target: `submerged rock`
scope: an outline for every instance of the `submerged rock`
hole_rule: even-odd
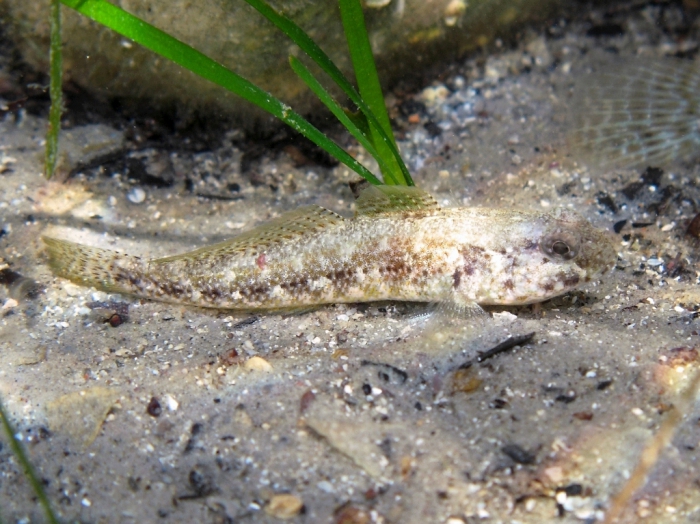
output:
[[[364,2],[370,38],[383,82],[387,85],[406,75],[415,75],[438,62],[445,62],[489,42],[497,35],[507,35],[516,25],[548,16],[565,3],[559,0],[374,0]],[[164,108],[176,107],[183,116],[196,112],[233,117],[245,127],[250,128],[273,120],[233,95],[69,9],[64,8],[63,26],[65,78],[97,94],[109,97],[134,98]],[[195,4],[187,0],[152,0],[140,2],[122,0],[115,3],[234,70],[249,80],[271,92],[303,114],[317,106],[311,94],[288,66],[288,55],[299,51],[286,37],[243,1],[204,0]],[[289,0],[273,2],[275,6],[305,29],[347,75],[351,68],[336,1]],[[0,0],[0,12],[6,13],[13,36],[25,60],[39,70],[48,71],[49,26],[48,3],[44,0]]]

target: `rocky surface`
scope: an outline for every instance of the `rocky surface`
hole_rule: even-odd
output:
[[[211,117],[233,117],[241,128],[270,127],[272,119],[231,94],[111,31],[64,7],[64,56],[66,80],[104,99],[126,99],[123,103],[150,107],[155,104],[183,119],[198,113]],[[508,35],[526,22],[541,21],[567,3],[557,0],[392,0],[365,2],[372,47],[386,85],[394,85],[398,80],[418,76],[436,64],[445,64],[468,51],[490,43],[498,35]],[[116,4],[188,44],[273,94],[303,114],[321,107],[288,65],[288,56],[299,52],[291,41],[242,0],[202,0],[194,3],[189,0],[124,0]],[[271,3],[309,33],[348,76],[352,72],[336,0],[287,0]],[[0,0],[0,9],[9,31],[18,44],[24,60],[39,70],[47,71],[49,41],[48,4],[42,0]]]

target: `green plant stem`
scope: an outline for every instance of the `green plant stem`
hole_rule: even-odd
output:
[[[290,64],[295,73],[299,76],[319,99],[334,115],[342,124],[377,161],[380,168],[383,172],[388,169],[384,162],[384,158],[377,154],[376,150],[367,132],[362,130],[333,98],[328,92],[316,79],[301,61],[293,56],[289,57]]]
[[[61,7],[60,0],[51,0],[50,9],[50,86],[49,90],[51,102],[45,152],[45,176],[50,179],[54,174],[57,162],[62,106],[62,53],[61,30]]]
[[[237,74],[193,48],[105,0],[59,0],[65,5],[98,22],[166,58],[175,62],[200,76],[221,86],[265,110],[308,138],[341,162],[373,184],[382,184],[370,171],[284,103]]]
[[[53,524],[58,524],[58,520],[54,513],[41,483],[37,477],[28,459],[20,442],[16,439],[14,429],[9,420],[5,411],[1,399],[0,402],[0,417],[5,432],[10,442],[10,446],[15,456],[24,470],[25,474],[28,478],[33,489],[46,515],[47,521]]]
[[[288,36],[305,53],[334,81],[360,110],[367,120],[368,126],[372,131],[372,137],[378,136],[381,143],[385,144],[386,148],[382,150],[386,154],[385,161],[390,155],[395,159],[395,163],[398,167],[399,179],[403,185],[414,185],[409,173],[393,140],[389,135],[393,136],[390,125],[387,127],[389,136],[373,112],[354,87],[325,53],[303,30],[286,17],[273,9],[263,0],[244,0]],[[361,25],[354,23],[350,30],[357,31],[366,31],[364,24],[364,18]],[[374,62],[371,51],[368,59]],[[386,111],[382,97],[381,107]],[[356,4],[359,0],[353,0]]]
[[[369,126],[373,141],[378,150],[378,154],[385,159],[389,165],[387,171],[382,170],[385,176],[390,172],[397,178],[402,185],[413,185],[403,175],[401,167],[396,158],[391,155],[390,145],[396,147],[390,122],[386,107],[367,32],[361,5],[359,0],[339,0],[341,17],[361,97],[365,100],[369,108],[392,143],[386,144],[381,138],[379,129]]]

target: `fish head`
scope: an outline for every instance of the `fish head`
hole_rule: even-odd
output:
[[[613,267],[617,257],[613,242],[607,233],[592,226],[585,218],[570,210],[560,209],[551,213],[523,215],[503,227],[503,243],[491,256],[492,279],[488,284],[480,304],[522,305],[543,301],[571,291],[589,282],[596,281]]]

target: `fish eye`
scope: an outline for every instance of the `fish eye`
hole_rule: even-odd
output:
[[[558,240],[553,243],[551,247],[552,252],[560,256],[564,257],[568,256],[571,251],[570,247],[565,242]]]
[[[567,232],[558,231],[542,238],[540,245],[541,250],[548,256],[565,260],[570,260],[577,256],[579,249],[579,242],[576,236]]]

